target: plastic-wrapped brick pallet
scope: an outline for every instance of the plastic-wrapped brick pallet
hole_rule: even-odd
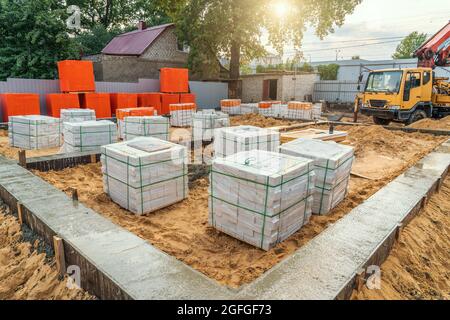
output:
[[[42,149],[58,147],[61,145],[61,140],[60,119],[52,117],[37,115],[29,115],[25,116],[10,116],[8,124],[8,133],[10,146],[28,150],[33,149]]]
[[[170,107],[170,122],[171,126],[180,127],[188,127],[192,125],[192,122],[193,116],[196,110],[196,105],[193,103],[185,103],[183,104],[171,104]]]
[[[301,102],[293,101],[288,103],[285,115],[284,117],[288,119],[305,120],[309,121],[316,120],[320,119],[321,114],[322,104],[314,104],[306,102]]]
[[[314,160],[316,179],[316,184],[314,196],[313,214],[326,215],[346,197],[354,155],[354,148],[332,142],[309,139],[298,139],[282,145],[279,151],[284,154],[306,158]]]
[[[282,105],[280,101],[263,101],[258,104],[259,111],[259,115],[260,114],[267,117],[280,117],[280,111],[282,107],[281,108]]]
[[[101,146],[117,142],[117,128],[115,123],[107,120],[102,120],[100,121],[89,121],[74,123],[66,123],[65,128],[63,152],[68,153],[98,150]]]
[[[244,115],[247,114],[258,114],[259,110],[258,105],[258,103],[246,103],[240,105],[240,114]]]
[[[95,110],[87,109],[61,109],[60,114],[60,118],[61,122],[62,132],[64,132],[64,123],[67,122],[72,123],[90,121],[95,121],[96,119]]]
[[[235,127],[215,129],[214,147],[215,157],[225,157],[242,151],[259,150],[278,152],[280,141],[280,136],[279,132],[275,130],[250,126],[239,126]]]
[[[188,195],[188,185],[187,148],[177,144],[150,137],[140,137],[129,141],[108,145],[101,148],[101,155],[104,189],[111,199],[122,207],[138,215],[154,211],[185,199]]]
[[[169,141],[169,133],[170,125],[168,117],[156,116],[145,116],[143,117],[126,117],[123,122],[124,132],[124,140],[131,140],[137,137],[151,137],[159,139]]]
[[[232,115],[240,115],[241,113],[241,100],[239,99],[225,99],[220,101],[221,111],[227,114]]]
[[[217,112],[213,110],[204,110],[198,112],[193,115],[192,132],[193,137],[193,141],[203,141],[207,142],[212,141],[214,137],[214,133],[215,129],[226,127],[229,127],[229,115],[222,112]]]
[[[268,250],[283,241],[297,231],[308,222],[311,215],[312,197],[315,181],[313,160],[276,153],[257,150],[238,153],[231,156],[213,161],[210,175],[209,202],[209,224],[219,230],[261,249]]]

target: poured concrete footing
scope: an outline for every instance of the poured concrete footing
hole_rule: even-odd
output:
[[[340,299],[349,297],[355,285],[357,274],[368,265],[380,265],[388,255],[393,244],[400,224],[409,221],[420,209],[429,197],[438,187],[447,173],[450,162],[450,141],[448,141],[315,238],[254,282],[237,290],[229,290],[170,256],[79,203],[75,203],[63,193],[10,160],[0,157],[0,196],[14,211],[19,201],[23,206],[22,214],[24,222],[51,244],[54,234],[63,238],[66,264],[79,266],[81,271],[81,286],[101,299],[314,299]]]

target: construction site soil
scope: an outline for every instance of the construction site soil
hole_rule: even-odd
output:
[[[33,172],[67,193],[74,188],[78,189],[80,201],[89,207],[164,251],[219,282],[230,287],[238,287],[252,281],[294,252],[321,232],[346,214],[432,150],[446,139],[423,134],[409,134],[401,132],[392,132],[377,126],[347,128],[349,136],[346,143],[355,147],[356,157],[354,168],[355,173],[366,178],[353,176],[350,183],[349,193],[344,201],[340,204],[327,216],[313,216],[310,223],[288,239],[268,252],[258,249],[217,231],[208,225],[208,178],[201,178],[192,185],[188,199],[164,209],[142,216],[136,216],[118,206],[104,193],[100,164],[91,164],[68,169],[58,172]]]
[[[435,119],[424,119],[410,125],[409,127],[413,128],[424,129],[433,129],[450,130],[450,116],[437,120]]]

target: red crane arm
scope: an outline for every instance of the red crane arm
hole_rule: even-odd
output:
[[[450,22],[445,26],[437,33],[423,44],[413,55],[418,58],[418,67],[428,67],[433,69],[437,66],[445,67],[446,66],[450,66]]]

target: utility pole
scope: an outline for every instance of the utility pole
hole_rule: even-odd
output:
[[[336,61],[338,61],[338,59],[339,53],[343,52],[339,49],[336,49]]]

